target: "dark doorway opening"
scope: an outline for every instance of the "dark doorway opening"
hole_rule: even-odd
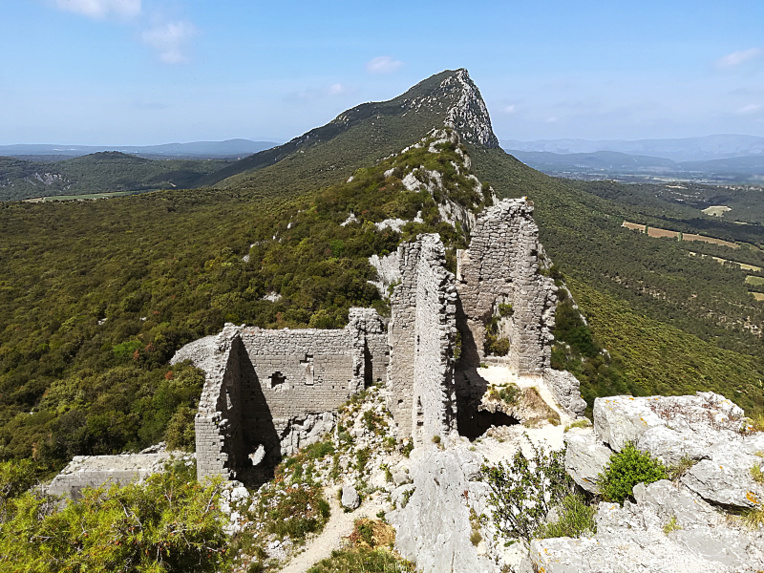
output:
[[[465,415],[458,418],[457,422],[459,434],[473,441],[487,432],[492,426],[496,427],[517,425],[521,422],[516,418],[503,412],[492,412],[482,410],[480,411],[474,411],[470,414]]]

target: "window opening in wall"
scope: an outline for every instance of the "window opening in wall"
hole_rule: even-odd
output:
[[[263,460],[265,456],[265,447],[261,444],[259,444],[255,451],[249,454],[248,456],[253,466],[258,466]]]
[[[272,390],[282,385],[286,381],[286,377],[280,372],[278,371],[273,373],[270,377],[270,386]]]
[[[364,344],[364,387],[367,388],[374,384],[373,359],[372,355],[369,349],[367,344]]]

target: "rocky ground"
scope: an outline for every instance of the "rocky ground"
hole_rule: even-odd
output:
[[[384,407],[383,388],[373,387],[351,401],[340,413],[337,426],[327,440],[311,446],[283,462],[276,479],[253,494],[232,504],[233,528],[239,538],[250,538],[252,542],[241,547],[240,571],[245,571],[253,563],[261,563],[270,571],[303,571],[341,546],[352,532],[354,521],[361,517],[383,519],[394,525],[397,531],[395,549],[406,558],[416,562],[419,571],[498,571],[518,564],[527,553],[518,546],[504,548],[504,540],[497,538],[490,523],[487,486],[479,480],[481,464],[509,460],[519,448],[531,455],[533,447],[557,449],[563,448],[565,431],[575,417],[555,403],[550,390],[540,377],[522,378],[512,377],[502,365],[479,369],[494,389],[514,385],[521,391],[535,388],[535,394],[545,399],[534,416],[531,406],[523,402],[507,404],[495,397],[486,399],[486,407],[522,413],[531,423],[492,428],[473,442],[454,433],[430,444],[412,450],[409,442],[396,440],[392,420]],[[293,488],[320,489],[332,508],[321,533],[295,541],[268,531],[268,524],[255,518],[264,499],[274,500],[273,492],[285,492]]]

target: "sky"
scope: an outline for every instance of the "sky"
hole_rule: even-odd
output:
[[[391,99],[426,77],[446,69],[467,68],[483,94],[499,139],[628,139],[688,137],[721,133],[764,136],[764,3],[760,0],[664,0],[660,1],[480,0],[476,2],[417,0],[376,2],[309,0],[0,0],[0,145],[23,143],[60,143],[91,145],[136,145],[238,138],[282,142],[328,122],[344,110],[363,102]]]

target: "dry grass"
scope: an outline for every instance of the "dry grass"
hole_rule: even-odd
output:
[[[648,227],[648,236],[655,238],[670,238],[677,239],[679,235],[678,236],[678,232],[654,227]]]
[[[355,521],[353,533],[348,538],[353,547],[359,547],[373,549],[379,547],[393,547],[395,539],[395,530],[393,526],[380,520],[374,520],[366,518],[362,518]]]
[[[741,247],[736,244],[731,242],[713,238],[695,234],[683,234],[683,240],[688,241],[697,241],[709,243],[728,247],[734,249],[738,249]]]
[[[529,387],[522,390],[520,404],[522,409],[527,408],[532,410],[535,414],[534,418],[540,420],[546,420],[555,425],[559,425],[561,421],[559,414],[546,403],[534,387]]]

